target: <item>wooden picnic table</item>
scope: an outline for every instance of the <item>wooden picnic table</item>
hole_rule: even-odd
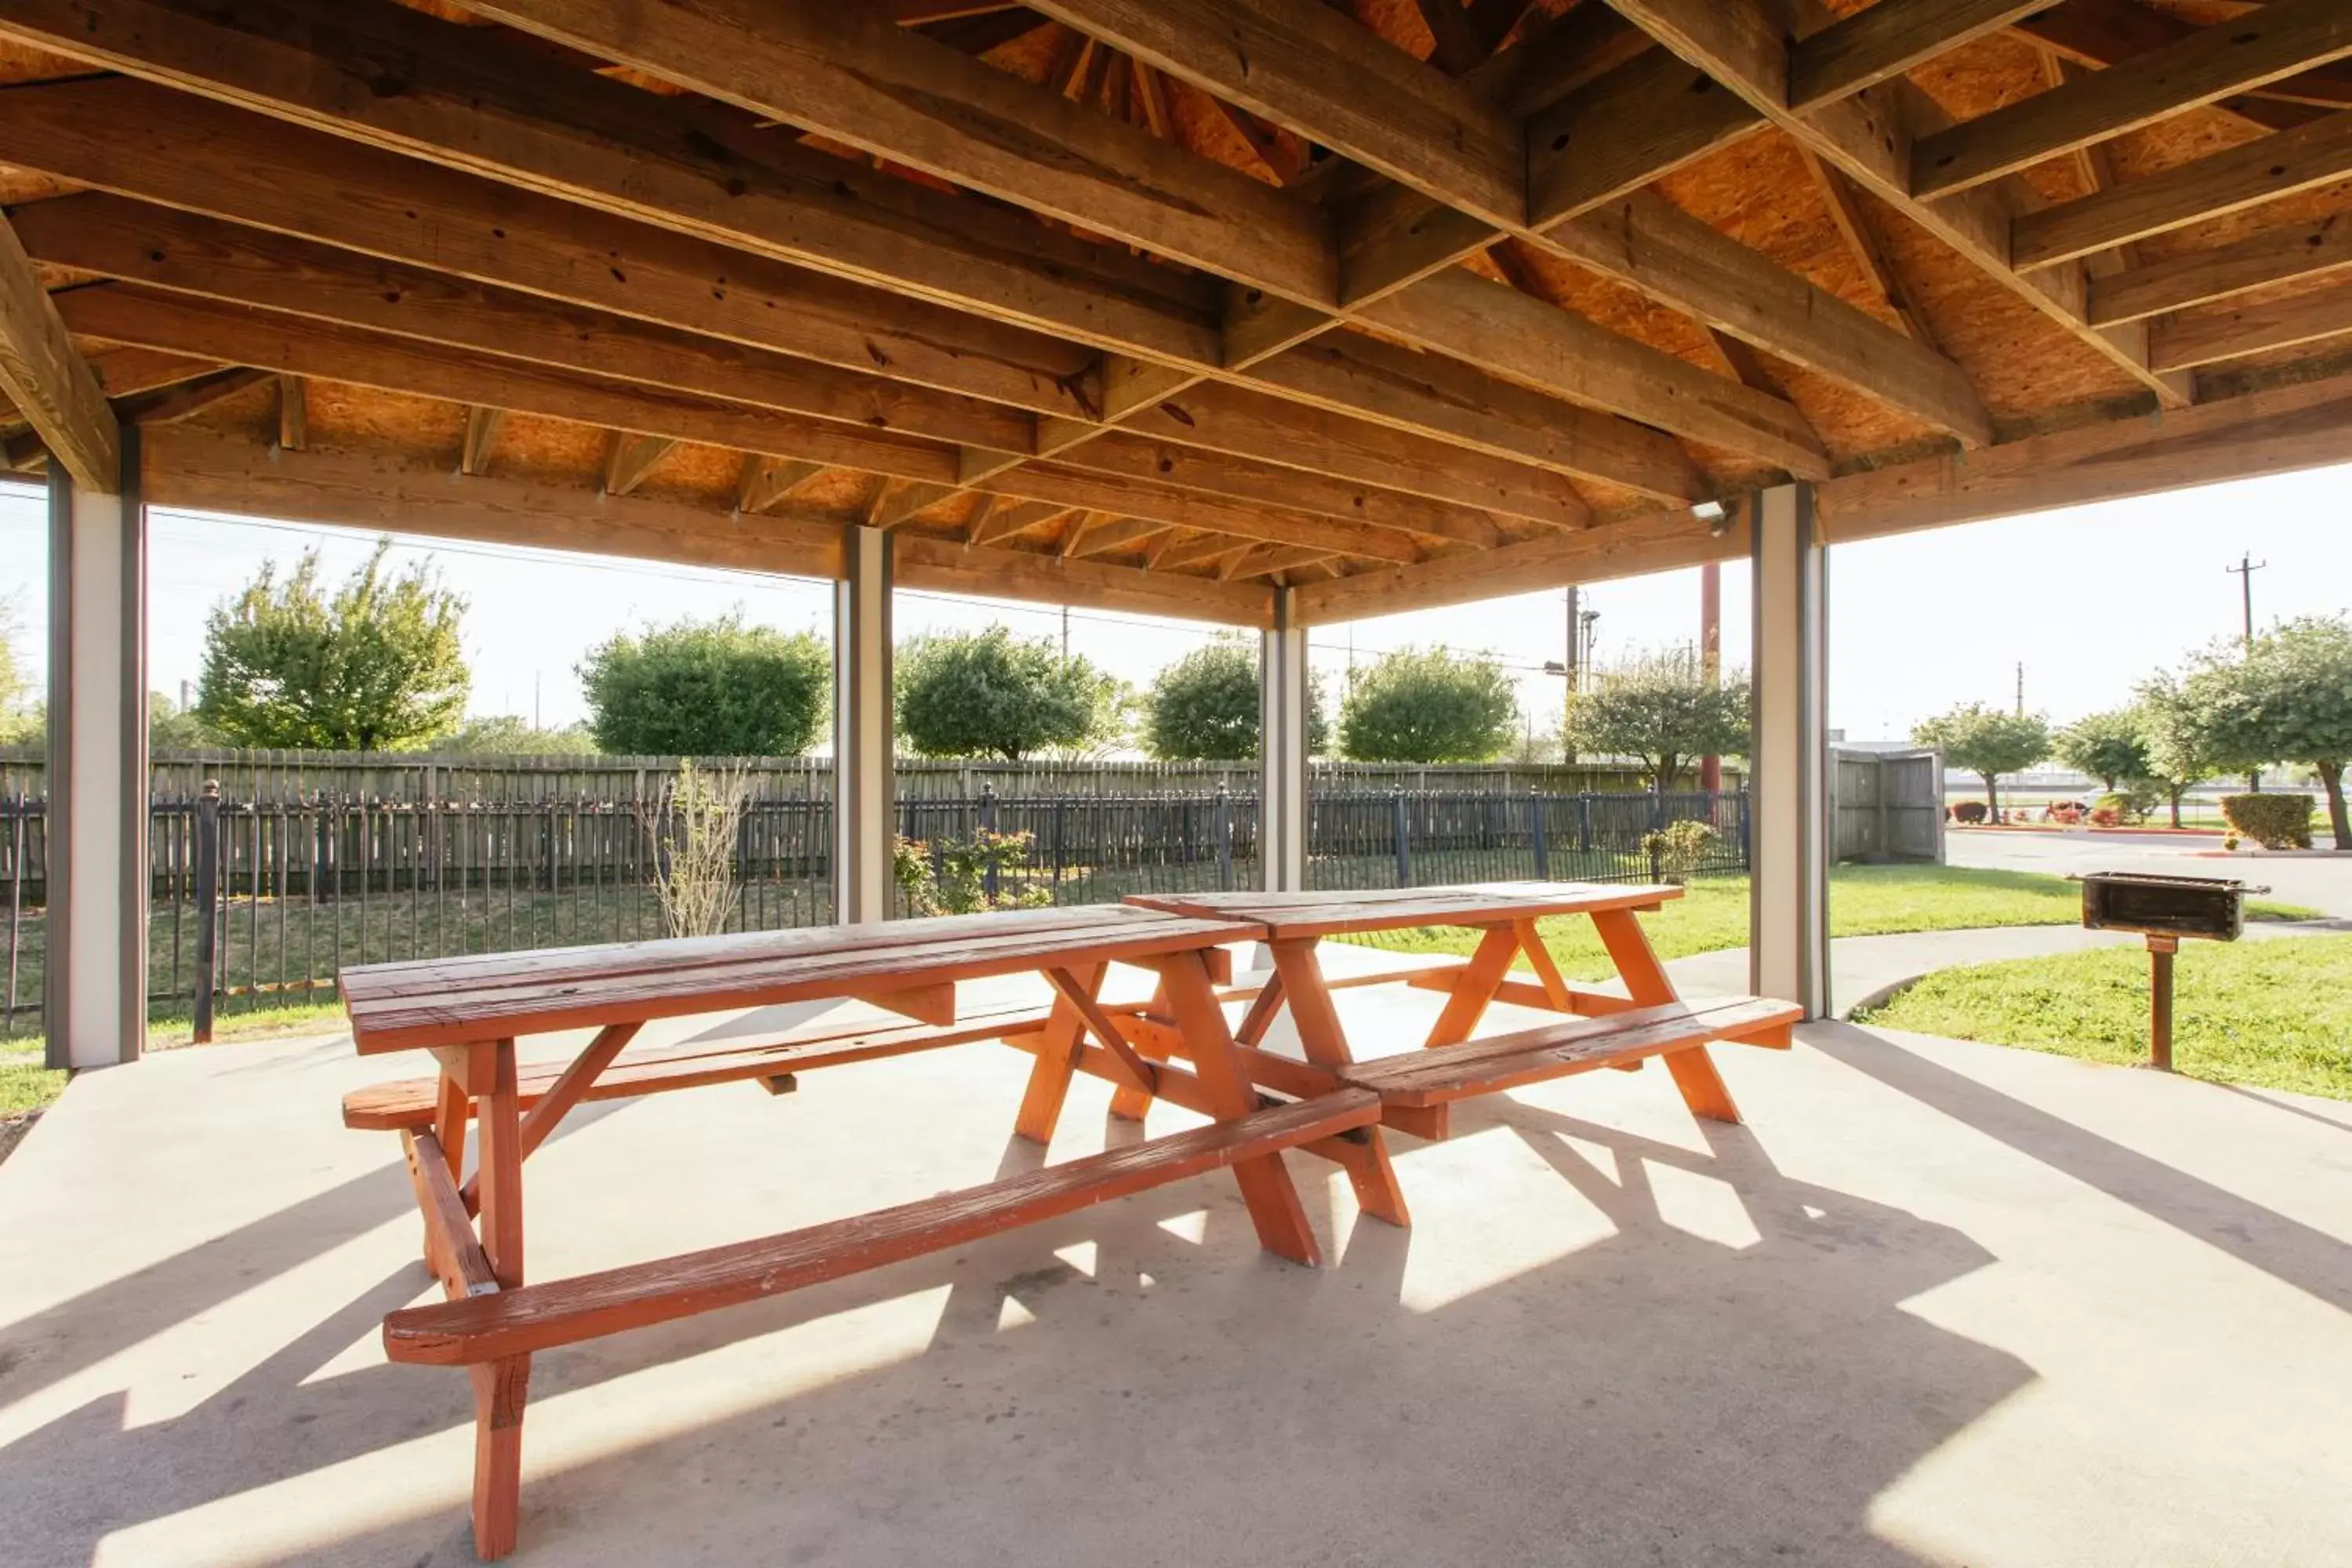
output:
[[[1449,1106],[1457,1100],[1603,1066],[1635,1069],[1652,1056],[1662,1057],[1689,1110],[1706,1119],[1737,1123],[1738,1111],[1706,1047],[1712,1039],[1784,1047],[1798,1008],[1748,996],[1684,1005],[1636,917],[1682,895],[1679,886],[1532,882],[1361,890],[1132,895],[1129,904],[1192,919],[1244,921],[1264,929],[1275,971],[1234,1033],[1246,1066],[1280,1060],[1259,1048],[1278,1014],[1288,1009],[1306,1060],[1339,1086],[1371,1089],[1384,1099],[1383,1124],[1433,1140],[1446,1135]],[[1417,1054],[1368,1059],[1352,1048],[1318,953],[1325,937],[1433,926],[1462,928],[1481,933],[1467,963],[1403,976],[1407,983],[1445,990],[1449,995]],[[1539,938],[1538,921],[1567,914],[1591,920],[1626,989],[1623,996],[1569,984]],[[1361,1208],[1377,1217],[1404,1226],[1410,1217],[1379,1129],[1373,1129],[1370,1155],[1349,1167]],[[1569,1015],[1578,1021],[1473,1043],[1470,1036],[1496,1000]],[[1532,983],[1511,978],[1512,964],[1523,955],[1534,974]]]
[[[517,1531],[521,1421],[533,1352],[833,1279],[1223,1166],[1233,1169],[1263,1245],[1304,1265],[1317,1262],[1317,1243],[1281,1154],[1299,1147],[1346,1159],[1381,1115],[1376,1094],[1323,1083],[1313,1097],[1277,1102],[1253,1090],[1215,990],[1217,944],[1259,938],[1254,924],[1114,905],[439,959],[345,969],[341,983],[359,1053],[427,1051],[438,1064],[435,1078],[358,1091],[344,1102],[347,1124],[399,1130],[425,1225],[425,1257],[448,1299],[389,1315],[383,1340],[392,1361],[467,1366],[477,1394],[477,1458],[472,1506],[477,1554],[493,1559],[513,1549]],[[751,1078],[782,1088],[804,1068],[1000,1037],[1035,1053],[1014,1131],[1045,1142],[1077,1070],[1110,1077],[1131,1103],[1164,1098],[1213,1118],[1211,1123],[974,1188],[774,1236],[548,1283],[525,1283],[523,1162],[581,1100]],[[803,1034],[774,1044],[628,1054],[631,1040],[654,1019],[825,999],[868,1000],[914,1021]],[[957,982],[1021,972],[1042,973],[1055,991],[1049,1009],[956,1017]],[[1111,963],[1153,970],[1158,990],[1124,1016],[1170,1048],[1149,1058],[1097,997]],[[566,1064],[520,1064],[517,1037],[580,1028],[595,1031]],[[462,1171],[469,1123],[478,1128],[475,1175]]]

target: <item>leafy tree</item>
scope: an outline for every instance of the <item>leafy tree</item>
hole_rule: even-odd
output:
[[[1160,761],[1242,761],[1261,755],[1263,733],[1258,653],[1239,638],[1222,637],[1161,669],[1142,702],[1142,746],[1148,754]],[[1319,680],[1310,686],[1307,722],[1309,752],[1321,753],[1328,744],[1328,724]]]
[[[586,755],[597,752],[596,740],[583,724],[555,729],[539,729],[520,715],[498,715],[470,719],[454,731],[433,742],[436,752],[451,754],[509,755]]]
[[[2352,755],[2352,618],[2339,616],[2290,620],[2257,639],[2242,658],[2219,647],[2203,657],[2183,684],[2184,700],[2208,751],[2221,767],[2234,770],[2283,762],[2311,765],[2324,788],[2336,849],[2352,851],[2352,821],[2347,821],[2343,771]]]
[[[1568,745],[1573,752],[1640,757],[1655,791],[1671,790],[1686,763],[1709,754],[1744,754],[1750,741],[1749,687],[1743,675],[1728,675],[1710,684],[1696,652],[1686,647],[1651,651],[1602,676],[1593,689],[1575,696],[1568,714]]]
[[[803,752],[815,740],[828,712],[831,690],[830,644],[811,633],[788,634],[746,624],[738,612],[712,620],[686,619],[640,634],[618,633],[593,649],[577,669],[590,710],[589,730],[597,747],[614,753],[718,756],[793,756]]]
[[[1939,749],[1949,763],[1979,773],[1985,781],[1989,820],[1999,821],[1997,782],[1998,774],[2023,770],[2049,755],[2053,738],[2047,721],[2042,715],[2018,715],[1970,702],[1916,726],[1912,736],[1916,744]]]
[[[375,752],[414,747],[449,728],[462,714],[470,685],[459,635],[466,600],[443,587],[429,563],[420,563],[394,577],[385,568],[389,538],[330,597],[320,584],[319,552],[308,552],[282,583],[272,562],[235,599],[217,605],[210,616],[196,711],[209,728],[233,745]]]
[[[0,599],[0,744],[37,742],[45,730],[44,704],[34,699],[32,683],[26,678],[16,654],[16,640],[23,624],[15,595]]]
[[[1119,684],[1083,658],[1063,659],[1052,640],[1018,640],[1001,624],[978,633],[940,635],[914,639],[897,649],[896,710],[898,736],[909,750],[923,756],[983,756],[1013,761],[1052,748],[1099,744],[1106,729],[1116,721]]]
[[[187,750],[220,745],[222,739],[206,725],[197,710],[182,708],[164,692],[150,690],[148,700],[149,720],[149,743],[152,750],[172,749]]]
[[[2147,780],[2167,795],[2171,826],[2182,826],[2180,805],[2187,789],[2221,772],[2221,764],[2208,751],[2208,737],[2179,681],[2168,675],[2156,678],[2140,687],[2136,709],[2147,753]]]
[[[1517,709],[1511,684],[1500,665],[1488,658],[1456,655],[1440,647],[1427,650],[1406,648],[1387,655],[1358,679],[1342,705],[1339,724],[1340,750],[1349,760],[1433,763],[1481,761],[1502,753],[1516,739]]]
[[[2066,767],[2101,781],[2106,792],[2115,794],[2124,783],[2152,778],[2143,716],[2136,709],[2121,709],[2090,714],[2053,736],[2053,755]]]

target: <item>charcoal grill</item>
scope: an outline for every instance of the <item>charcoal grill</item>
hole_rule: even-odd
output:
[[[2165,1072],[2172,1069],[2173,959],[2182,938],[2233,942],[2242,933],[2244,896],[2270,890],[2231,879],[2100,871],[2081,877],[2084,926],[2087,929],[2126,931],[2143,934],[2151,958],[2151,1065]]]

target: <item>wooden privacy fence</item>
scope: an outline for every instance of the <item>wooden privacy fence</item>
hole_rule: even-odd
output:
[[[159,750],[151,760],[152,796],[161,800],[194,799],[207,782],[216,782],[226,801],[278,805],[329,796],[415,804],[438,802],[478,805],[630,800],[656,796],[680,765],[677,756],[562,755],[497,756],[250,750]],[[1259,773],[1255,762],[999,761],[901,758],[895,764],[898,793],[904,799],[974,799],[986,785],[1002,796],[1077,795],[1124,797],[1170,793],[1255,793]],[[1334,790],[1600,793],[1639,791],[1644,781],[1633,764],[1597,761],[1574,764],[1505,763],[1428,764],[1319,762],[1311,768],[1317,786]],[[718,759],[746,773],[762,797],[832,797],[832,762],[824,757]],[[40,796],[45,791],[46,758],[39,746],[0,747],[0,795]],[[1738,787],[1738,770],[1726,769],[1727,787]]]
[[[1831,771],[1831,808],[1832,823],[1832,858],[1838,861],[1943,863],[1944,784],[1941,753],[1931,749],[1890,752],[1833,746]]]
[[[453,804],[346,796],[259,804],[200,794],[152,805],[150,1005],[161,1014],[193,1013],[203,1029],[215,1007],[247,1008],[332,996],[337,969],[351,963],[643,939],[667,932],[656,884],[663,804],[658,798]],[[1314,889],[1371,888],[1533,879],[1642,882],[1662,870],[1643,836],[1683,817],[1710,822],[1717,837],[1695,875],[1734,873],[1747,867],[1748,809],[1745,795],[1333,790],[1310,795],[1308,882]],[[898,830],[938,858],[985,831],[1026,838],[987,879],[987,895],[1074,904],[1113,902],[1131,893],[1249,889],[1260,879],[1257,795],[1221,791],[1140,795],[1002,795],[985,785],[973,796],[902,798]],[[832,803],[821,796],[755,794],[738,829],[727,930],[745,931],[822,923],[831,919]],[[6,991],[0,998],[0,1032],[37,1030],[46,944],[46,803],[17,795],[0,800],[0,879],[6,900]]]

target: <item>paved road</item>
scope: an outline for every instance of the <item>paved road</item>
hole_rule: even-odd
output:
[[[2238,878],[2271,888],[2274,900],[2317,908],[2335,917],[2352,917],[2352,854],[2271,855],[2221,853],[2218,838],[2098,837],[2088,835],[1961,830],[1947,833],[1948,858],[1950,865],[2063,874],[2099,870],[2122,870]]]

